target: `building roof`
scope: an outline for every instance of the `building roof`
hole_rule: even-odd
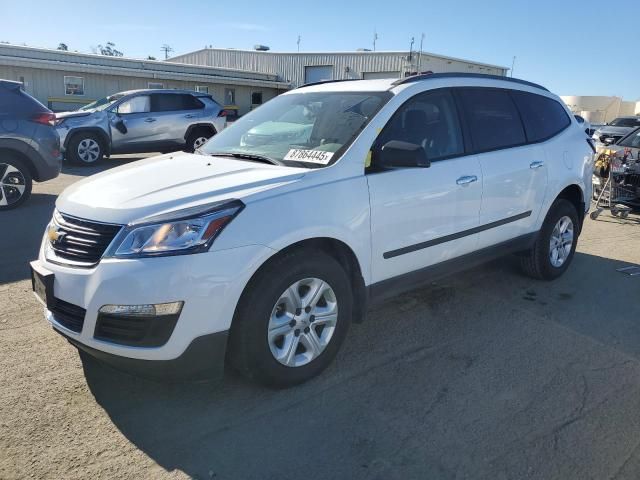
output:
[[[343,51],[321,51],[291,52],[265,51],[244,49],[226,48],[204,48],[194,51],[172,57],[168,61],[178,61],[182,57],[206,51],[215,51],[230,52],[249,53],[262,55],[285,56],[295,56],[316,55],[320,56],[335,55],[367,55],[371,56],[380,55],[408,55],[408,50],[394,50],[384,51],[380,50],[372,51],[363,50]],[[485,67],[500,69],[507,71],[508,67],[479,62],[472,60],[454,57],[423,51],[422,52],[413,50],[411,55],[419,55],[438,58],[445,60],[468,63]]]
[[[116,57],[23,46],[0,43],[0,65],[19,66],[34,68],[45,68],[75,72],[135,76],[163,79],[186,80],[199,80],[211,83],[227,83],[273,87],[284,89],[289,89],[288,83],[280,81],[272,74],[234,69],[183,64],[175,62],[137,59],[122,57]]]

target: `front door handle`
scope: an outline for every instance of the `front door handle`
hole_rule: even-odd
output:
[[[530,164],[530,169],[537,169],[543,166],[544,166],[544,162],[540,161],[535,161],[531,163]]]
[[[150,123],[155,122],[156,120],[155,118],[149,117],[144,120],[145,122]]]
[[[477,181],[478,180],[477,176],[473,175],[469,175],[471,176],[463,176],[457,179],[456,181],[457,185],[460,185],[465,186]]]

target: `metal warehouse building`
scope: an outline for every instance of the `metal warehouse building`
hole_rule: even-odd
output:
[[[241,113],[248,111],[251,107],[264,102],[290,88],[289,83],[278,79],[277,74],[231,68],[223,68],[180,64],[175,62],[140,60],[46,49],[0,44],[0,78],[23,82],[25,90],[50,108],[56,111],[76,109],[95,100],[120,91],[144,88],[177,88],[208,92],[220,103],[230,106],[236,106]]]
[[[285,53],[266,51],[207,48],[198,51],[174,57],[168,61],[195,65],[239,69],[276,75],[278,80],[291,83],[294,87],[313,82],[325,80],[348,79],[398,78],[421,72],[468,72],[505,76],[508,69],[505,67],[481,63],[424,52],[392,51],[363,51],[320,53]]]

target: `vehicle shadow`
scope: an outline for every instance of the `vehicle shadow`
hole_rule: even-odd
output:
[[[65,161],[63,162],[62,173],[79,177],[86,177],[117,167],[159,154],[159,153],[155,154],[123,155],[119,155],[104,159],[95,165],[75,165]]]
[[[3,212],[0,215],[0,271],[0,284],[26,279],[30,276],[28,262],[37,258],[40,245],[45,228],[51,218],[57,196],[52,194],[38,193],[33,193],[30,199],[21,207]]]
[[[556,282],[537,282],[519,275],[514,258],[503,259],[390,300],[371,312],[366,324],[354,325],[337,359],[322,376],[298,387],[279,391],[258,387],[228,373],[223,383],[163,384],[128,376],[83,356],[83,367],[89,389],[123,435],[167,471],[179,470],[195,478],[236,479],[303,478],[495,478],[500,470],[507,479],[525,476],[526,472],[508,471],[520,464],[532,469],[526,446],[553,432],[576,407],[575,390],[579,390],[586,375],[593,395],[620,387],[615,368],[596,378],[596,368],[607,362],[612,365],[620,347],[640,358],[640,333],[626,307],[614,299],[637,292],[638,280],[614,271],[626,263],[578,253],[570,270]],[[536,471],[557,472],[566,465],[555,449],[534,454]],[[598,442],[588,443],[579,434],[573,441],[588,458],[604,462]],[[576,471],[575,478],[588,476],[589,464]],[[600,307],[610,314],[603,323]],[[637,319],[640,307],[634,306]]]

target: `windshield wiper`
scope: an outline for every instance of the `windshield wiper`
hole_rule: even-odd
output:
[[[208,154],[209,156],[220,157],[231,157],[241,159],[243,159],[265,163],[282,166],[284,165],[284,163],[276,159],[271,158],[266,156],[254,154],[233,152],[214,152]]]

